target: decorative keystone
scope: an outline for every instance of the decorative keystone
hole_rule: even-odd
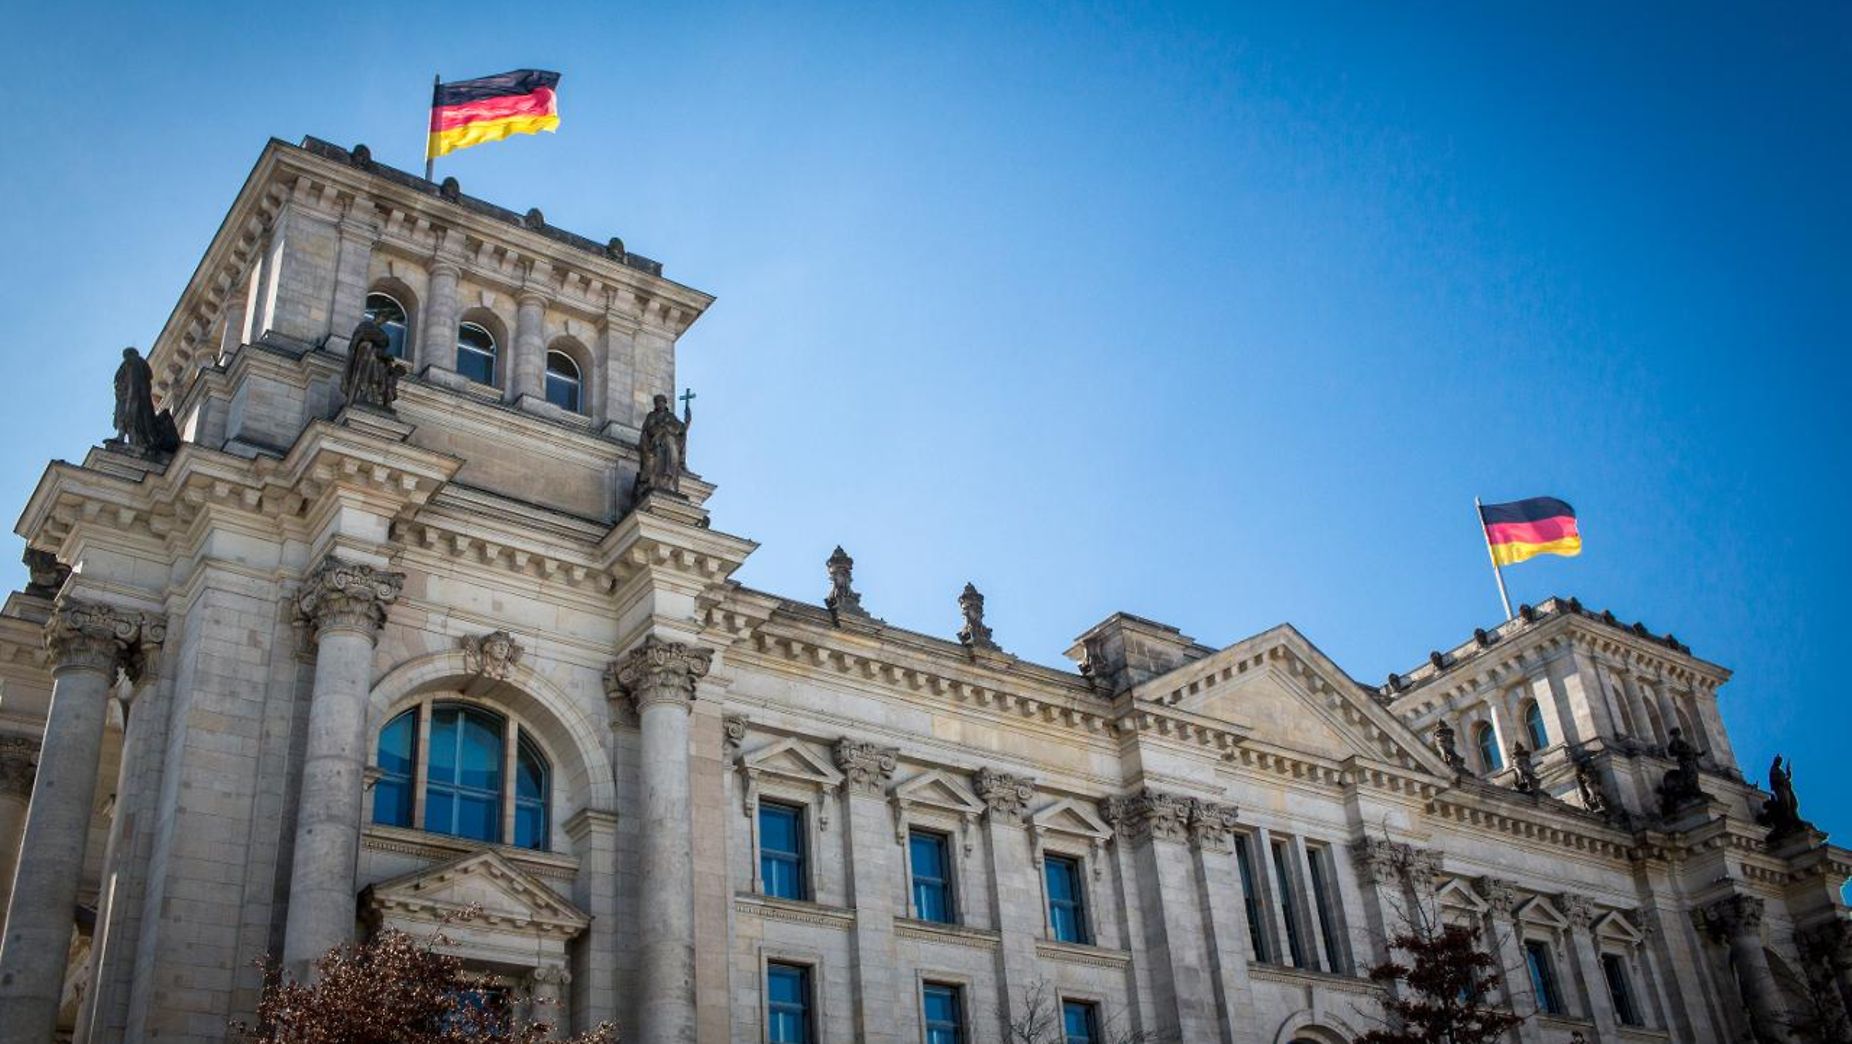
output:
[[[405,574],[377,569],[363,564],[346,562],[330,555],[306,578],[297,596],[298,616],[313,627],[317,639],[330,631],[341,630],[357,632],[374,641],[384,623],[388,607],[396,601],[403,588]]]
[[[886,748],[844,736],[835,743],[833,750],[835,765],[843,772],[851,790],[874,794],[883,793],[897,766],[898,748]]]
[[[471,674],[501,680],[505,680],[512,668],[517,665],[524,653],[524,649],[507,630],[498,630],[484,635],[464,637],[461,642],[466,668]]]
[[[697,681],[709,672],[713,655],[712,650],[684,643],[664,641],[653,634],[645,637],[642,643],[611,664],[605,675],[607,696],[628,698],[639,714],[649,707],[663,703],[672,703],[686,708],[695,695]]]

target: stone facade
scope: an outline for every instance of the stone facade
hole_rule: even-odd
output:
[[[1375,687],[1355,681],[1289,625],[1215,649],[1154,621],[1118,614],[1084,631],[1062,669],[1010,656],[967,587],[963,634],[936,638],[887,625],[851,588],[847,553],[832,556],[827,605],[777,597],[730,579],[756,545],[709,527],[701,478],[638,491],[638,431],[656,395],[673,395],[675,342],[711,301],[616,242],[596,243],[313,141],[269,144],[150,354],[159,406],[173,409],[185,442],[171,457],[106,446],[48,468],[20,519],[36,579],[0,612],[0,850],[9,904],[0,961],[0,1042],[217,1040],[255,1009],[266,955],[299,971],[327,947],[387,926],[427,935],[454,910],[482,907],[447,945],[575,1030],[614,1019],[632,1042],[762,1041],[773,1015],[819,1040],[920,1041],[930,998],[974,1040],[1000,1040],[1038,996],[1086,1005],[1110,1029],[1181,1041],[1349,1042],[1372,1025],[1383,994],[1364,975],[1412,909],[1478,927],[1502,966],[1497,999],[1523,1015],[1518,1042],[1791,1040],[1795,1013],[1852,1002],[1852,930],[1839,894],[1852,862],[1816,832],[1758,826],[1766,796],[1741,776],[1716,708],[1728,672],[1640,625],[1553,600]],[[390,410],[340,400],[347,339],[378,292],[403,306],[406,373]],[[486,383],[466,377],[455,342],[469,322],[497,345]],[[580,395],[551,395],[549,353],[572,362]]]

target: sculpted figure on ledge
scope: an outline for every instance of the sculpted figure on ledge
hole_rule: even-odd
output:
[[[691,422],[691,394],[684,396],[684,416],[678,419],[669,405],[668,395],[656,394],[653,399],[654,407],[642,425],[639,449],[640,462],[635,492],[639,498],[651,490],[680,496],[680,484],[685,465],[687,432]]]
[[[390,354],[390,338],[384,329],[369,317],[360,321],[350,339],[348,360],[341,384],[342,393],[348,404],[366,406],[390,411],[397,396],[399,379],[406,369],[405,365]]]

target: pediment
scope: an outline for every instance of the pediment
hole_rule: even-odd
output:
[[[588,915],[495,850],[483,850],[369,886],[363,895],[365,906],[385,920],[436,923],[466,911],[477,911],[466,923],[471,927],[507,926],[524,931],[538,931],[571,939],[591,923]]]
[[[1449,880],[1436,890],[1436,901],[1443,907],[1462,909],[1475,915],[1484,914],[1490,906],[1462,880],[1455,878]]]
[[[1031,820],[1033,827],[1043,832],[1058,832],[1101,841],[1108,839],[1112,831],[1087,804],[1071,798],[1063,798],[1052,803],[1035,814]]]
[[[1619,911],[1609,911],[1593,921],[1592,928],[1597,936],[1615,939],[1630,944],[1636,944],[1644,941],[1645,935],[1636,927]]]
[[[1243,727],[1250,738],[1275,747],[1339,761],[1359,757],[1445,778],[1454,775],[1436,751],[1290,625],[1282,625],[1142,684],[1139,696]]]
[[[934,769],[920,773],[895,786],[892,792],[893,799],[902,805],[931,807],[953,812],[961,816],[982,814],[985,807],[968,785],[953,775],[943,770]]]
[[[1536,895],[1522,901],[1513,910],[1514,917],[1517,921],[1541,925],[1556,929],[1568,928],[1569,922],[1545,896]]]
[[[808,783],[831,790],[841,784],[844,776],[827,758],[796,738],[787,738],[772,742],[742,757],[739,767],[749,776],[764,775]]]

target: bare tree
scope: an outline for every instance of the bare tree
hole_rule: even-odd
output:
[[[1007,1039],[1011,1044],[1062,1044],[1066,1039],[1063,1004],[1050,983],[1039,979],[1022,990],[1020,1014],[1006,1023]],[[1095,1027],[1102,1044],[1149,1044],[1159,1039],[1156,1034],[1148,1031],[1132,1031],[1123,1025],[1123,1012],[1107,1018],[1102,1009],[1099,1026]]]

